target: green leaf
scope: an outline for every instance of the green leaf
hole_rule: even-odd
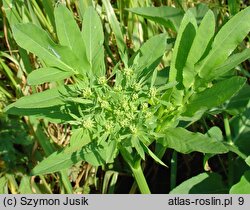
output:
[[[156,156],[144,143],[140,142],[141,145],[146,153],[150,156],[158,163],[166,167],[168,166]]]
[[[183,83],[186,88],[189,88],[194,82],[195,77],[196,73],[194,66],[200,59],[204,53],[210,41],[214,35],[215,29],[215,20],[213,12],[210,9],[206,14],[204,18],[203,18],[199,27],[196,34],[189,52],[183,72]],[[181,48],[178,50],[182,50]]]
[[[57,34],[60,44],[64,46],[68,46],[75,54],[81,63],[81,69],[84,73],[85,72],[89,69],[89,64],[87,58],[84,42],[78,25],[77,24],[72,14],[67,8],[67,7],[61,4],[57,7],[56,7],[54,12],[56,25]],[[96,35],[92,34],[94,38],[95,36]],[[89,22],[91,22],[91,19],[89,19]]]
[[[50,122],[55,123],[65,123],[65,122],[73,120],[73,119],[66,111],[66,109],[70,109],[72,113],[73,109],[75,112],[76,113],[78,113],[75,106],[72,104],[67,103],[67,104],[64,105],[54,106],[43,108],[20,108],[10,105],[7,107],[6,107],[5,111],[9,114],[23,116],[33,116],[38,119],[45,118]]]
[[[170,82],[178,81],[178,86],[177,84],[178,89],[182,89],[183,87],[183,69],[185,65],[187,58],[195,36],[196,34],[196,30],[197,26],[195,18],[193,14],[190,10],[188,10],[183,19],[181,23],[175,43],[173,53],[172,59],[170,67],[169,79],[169,83]]]
[[[209,78],[218,73],[213,70],[219,66],[223,64],[223,63],[227,58],[234,50],[241,41],[246,37],[250,30],[250,21],[244,21],[250,19],[250,7],[248,7],[243,10],[230,19],[221,29],[217,34],[212,45],[212,48],[207,56],[197,67],[197,72],[199,72],[199,76],[204,79]]]
[[[145,160],[145,156],[144,149],[140,143],[140,141],[138,137],[136,136],[132,136],[131,142],[132,146],[133,147],[135,148],[137,152],[143,160]]]
[[[226,74],[228,72],[233,69],[244,61],[250,58],[250,49],[246,49],[240,53],[234,54],[231,56],[222,64],[212,71],[214,71],[214,73],[206,76],[205,80],[207,81],[211,81],[216,78],[217,78],[222,75]]]
[[[193,95],[189,101],[186,107],[186,112],[182,115],[187,116],[191,116],[198,111],[204,109],[202,110],[207,110],[216,106],[218,106],[225,102],[225,101],[229,99],[235,94],[242,88],[246,81],[246,78],[236,76],[229,79],[224,80],[215,84],[210,88],[207,89],[202,92]]]
[[[27,50],[33,53],[43,60],[47,65],[59,68],[68,71],[75,72],[79,65],[78,60],[74,54],[68,47],[56,45],[51,39],[46,32],[37,26],[28,22],[27,24],[17,24],[12,27],[14,37],[18,45]]]
[[[151,38],[144,43],[139,50],[139,52],[140,56],[136,62],[135,68],[136,70],[138,75],[140,75],[140,77],[145,76],[153,71],[155,68],[160,62],[160,60],[164,53],[166,49],[166,38],[167,38],[166,34],[159,34],[161,35],[157,35]]]
[[[33,192],[31,186],[30,177],[26,176],[23,176],[20,183],[19,188],[19,193],[22,194],[33,194]]]
[[[97,76],[101,76],[105,75],[104,56],[104,51],[103,47],[104,39],[104,35],[102,25],[102,23],[99,16],[93,7],[88,7],[84,14],[83,19],[82,35],[85,43],[87,56],[89,62],[92,70]]]
[[[7,182],[8,182],[7,178],[4,176],[3,175],[0,179],[0,194],[7,194],[8,192]]]
[[[86,132],[88,131],[82,128],[78,128],[80,129],[76,129],[72,131],[72,135],[70,139],[70,145],[68,149],[66,150],[73,152],[78,150],[78,149],[83,147],[91,142],[91,139],[88,132]]]
[[[250,166],[250,156],[248,156],[246,160],[245,160],[248,165]]]
[[[226,106],[226,111],[230,113],[232,115],[242,114],[249,106],[250,104],[250,86],[248,84],[244,84],[246,85],[233,97],[230,100]]]
[[[132,8],[126,9],[129,11],[133,13],[141,16],[148,19],[160,24],[164,25],[166,28],[170,28],[176,31],[178,31],[178,29],[179,27],[184,14],[182,10],[178,8],[170,7],[166,6],[162,6],[160,7],[146,7]]]
[[[122,33],[121,28],[118,21],[116,17],[113,9],[111,4],[109,0],[103,0],[102,2],[105,8],[107,17],[113,31],[116,39],[116,41],[118,48],[119,53],[122,60],[125,65],[126,66],[128,62],[127,48],[126,44],[124,40],[124,37]]]
[[[234,143],[239,149],[242,152],[248,156],[250,155],[250,144],[249,140],[250,130],[250,109],[249,104],[244,112],[239,115],[236,116],[230,120],[230,125],[232,134],[232,138]]]
[[[45,68],[41,68],[31,72],[28,76],[27,80],[29,85],[37,85],[42,84],[46,82],[50,82],[59,81],[69,77],[73,75],[74,73],[66,71],[62,71],[62,70],[56,68],[46,67]]]
[[[194,15],[197,21],[197,24],[200,25],[200,23],[206,14],[209,10],[209,6],[208,5],[210,4],[202,3],[198,3],[198,4],[194,6],[196,7],[191,7],[190,10]]]
[[[215,173],[202,173],[189,179],[185,181],[171,191],[170,194],[216,194],[223,193],[221,194],[227,193],[227,190],[224,185],[221,176]]]
[[[232,186],[229,193],[232,194],[250,194],[250,170],[247,171],[243,174],[245,175],[243,175],[238,183]]]
[[[164,132],[165,136],[164,138],[160,139],[159,140],[159,141],[163,146],[171,148],[181,153],[187,154],[195,151],[205,153],[217,154],[224,153],[228,152],[228,150],[224,144],[216,139],[208,137],[207,136],[200,133],[194,133],[186,130],[186,129],[180,127],[178,128],[169,128]]]
[[[116,143],[117,142],[113,141],[109,143],[103,143],[98,145],[95,143],[91,143],[82,148],[81,149],[80,147],[78,151],[71,152],[69,147],[69,152],[66,147],[66,149],[60,152],[56,152],[51,155],[40,163],[32,170],[32,174],[34,175],[38,175],[52,173],[68,168],[80,161],[85,161],[93,165],[93,166],[97,166],[112,162],[115,157],[117,153],[116,148]]]
[[[50,107],[58,105],[64,105],[65,103],[62,97],[62,96],[66,97],[71,95],[72,93],[73,87],[71,86],[59,86],[59,87],[43,91],[43,92],[36,93],[29,96],[25,96],[19,99],[14,103],[6,107],[5,110],[6,111],[11,107],[24,108],[28,109],[29,108],[43,108]]]
[[[41,3],[43,4],[44,10],[46,15],[48,15],[49,19],[55,29],[55,22],[54,13],[54,9],[53,2],[50,0],[43,0]]]

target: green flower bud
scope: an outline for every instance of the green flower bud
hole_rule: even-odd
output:
[[[83,127],[87,129],[90,129],[94,127],[94,121],[90,118],[86,119],[83,123]]]

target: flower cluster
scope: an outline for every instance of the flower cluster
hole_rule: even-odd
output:
[[[81,121],[81,124],[74,122],[72,124],[82,127],[88,131],[93,141],[94,140],[99,141],[98,137],[106,135],[108,141],[116,140],[120,142],[125,139],[133,139],[137,137],[143,136],[143,140],[149,138],[154,131],[157,125],[155,113],[158,110],[151,108],[157,106],[151,106],[150,100],[151,101],[158,97],[157,88],[149,84],[137,81],[136,74],[132,68],[125,68],[120,75],[122,79],[113,86],[109,85],[109,81],[104,77],[97,78],[95,82],[77,90],[80,94],[77,96],[83,100],[91,101],[91,103],[78,103],[79,116],[71,115],[77,122]]]

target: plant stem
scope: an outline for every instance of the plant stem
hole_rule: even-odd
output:
[[[228,154],[228,183],[230,187],[233,183],[234,170],[233,165],[233,155],[230,151]],[[232,140],[231,132],[229,122],[228,117],[226,113],[224,113],[223,116],[224,120],[224,124],[226,136],[227,142],[231,145],[233,145],[234,144]]]
[[[170,183],[170,189],[171,191],[174,187],[175,189],[176,184],[177,170],[177,152],[175,151],[174,150],[172,155],[171,162],[171,168]]]
[[[131,167],[131,169],[133,173],[135,179],[139,188],[140,192],[143,194],[149,194],[151,193],[146,180],[142,170],[141,165],[137,166],[139,167]]]
[[[123,158],[128,164],[130,167],[136,181],[139,189],[142,194],[149,194],[151,193],[149,188],[145,177],[143,173],[143,171],[141,167],[141,158],[139,158],[133,155],[126,149],[122,147],[120,148],[120,152]]]
[[[43,175],[39,175],[40,179],[41,179],[44,186],[48,192],[48,193],[53,194],[52,189],[51,191],[50,187],[45,178]]]

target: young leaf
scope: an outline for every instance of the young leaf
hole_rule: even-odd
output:
[[[83,39],[85,43],[87,56],[89,62],[92,70],[97,76],[101,76],[105,75],[104,58],[104,51],[103,47],[104,37],[102,25],[100,18],[97,13],[93,7],[88,7],[84,14],[83,21],[82,33]],[[98,61],[98,63],[95,62]]]
[[[89,65],[86,54],[85,46],[81,34],[79,27],[74,19],[73,15],[72,14],[67,8],[67,7],[61,4],[59,6],[55,8],[54,14],[55,16],[56,28],[58,37],[60,44],[64,46],[68,46],[75,54],[81,63],[81,70],[84,72],[88,71]],[[91,35],[94,37],[94,34]]]
[[[215,20],[213,12],[210,9],[206,14],[201,23],[198,29],[189,52],[183,72],[183,83],[186,88],[189,88],[194,82],[195,76],[196,74],[194,66],[199,60],[202,56],[206,49],[210,41],[214,35],[215,29]]]
[[[183,128],[179,127],[180,128],[169,128],[164,132],[165,136],[165,138],[159,139],[159,142],[165,146],[173,149],[177,151],[178,152],[186,154],[192,152],[196,151],[204,153],[215,153],[217,154],[224,153],[228,152],[228,150],[224,144],[220,141],[217,140],[213,138],[207,137],[207,136],[200,133],[193,133]]]
[[[183,87],[183,69],[185,65],[187,58],[195,36],[196,34],[196,30],[197,26],[195,18],[192,12],[189,10],[184,16],[184,17],[181,23],[175,43],[173,53],[172,59],[170,67],[169,79],[169,83],[170,82],[178,81],[178,86],[177,84],[178,89],[182,89]]]
[[[78,60],[74,54],[68,47],[56,45],[51,39],[46,32],[37,26],[28,22],[27,24],[17,24],[12,27],[14,37],[18,45],[27,50],[33,53],[43,60],[47,65],[59,68],[68,71],[75,72],[75,69],[78,69]]]
[[[146,153],[150,156],[158,163],[166,167],[168,166],[156,156],[144,143],[140,142],[141,145]]]
[[[250,6],[243,10],[230,19],[221,29],[217,34],[212,45],[212,48],[207,56],[197,67],[197,73],[198,71],[201,78],[212,77],[216,76],[217,72],[213,70],[221,65],[234,50],[241,41],[246,37],[250,30],[250,21],[245,21],[250,19]]]
[[[46,82],[48,82],[59,81],[69,77],[73,75],[74,73],[66,71],[63,71],[59,69],[50,67],[44,67],[46,68],[41,68],[33,71],[29,74],[27,79],[29,85],[37,85],[42,84]]]
[[[136,62],[137,62],[136,69],[138,75],[140,75],[140,77],[145,76],[150,73],[152,73],[152,72],[159,63],[161,58],[163,55],[166,49],[166,34],[161,34],[153,37],[146,41],[139,50],[139,54],[141,55]]]
[[[182,10],[178,8],[170,7],[166,6],[163,6],[159,7],[146,7],[132,8],[126,9],[129,11],[133,13],[141,16],[148,19],[160,24],[164,25],[166,28],[170,28],[176,31],[178,31],[180,24],[184,14]]]
[[[207,110],[213,107],[218,106],[225,102],[225,101],[229,99],[242,88],[246,81],[246,78],[236,76],[229,79],[224,80],[215,84],[210,88],[207,89],[202,92],[193,95],[189,101],[186,107],[186,112],[182,115],[187,116],[191,116],[196,112],[202,109]]]
[[[124,38],[118,21],[116,17],[113,9],[111,4],[110,4],[109,0],[103,0],[102,2],[105,8],[108,20],[114,33],[116,40],[118,48],[119,53],[122,60],[125,65],[126,66],[128,62],[127,47],[125,41],[124,43]]]
[[[69,151],[73,152],[78,150],[78,149],[83,147],[91,142],[91,139],[88,132],[82,128],[77,128],[79,129],[76,129],[72,131],[72,135],[70,139],[70,144],[69,148],[67,148],[68,153]]]
[[[212,174],[206,173],[202,173],[189,179],[185,181],[171,191],[170,194],[205,194],[210,193],[212,194],[227,193],[227,190],[223,183],[222,178],[219,174],[213,173]]]
[[[117,142],[113,141],[109,143],[104,143],[100,145],[98,145],[95,143],[91,143],[82,148],[81,149],[80,147],[78,151],[67,151],[67,148],[64,150],[60,152],[56,152],[51,155],[40,163],[32,170],[32,174],[34,175],[38,175],[52,173],[68,168],[80,161],[85,161],[95,166],[97,166],[112,162],[116,155],[116,143]]]
[[[250,194],[250,170],[249,170],[244,173],[244,174],[241,178],[239,182],[232,186],[229,193],[232,194]]]

